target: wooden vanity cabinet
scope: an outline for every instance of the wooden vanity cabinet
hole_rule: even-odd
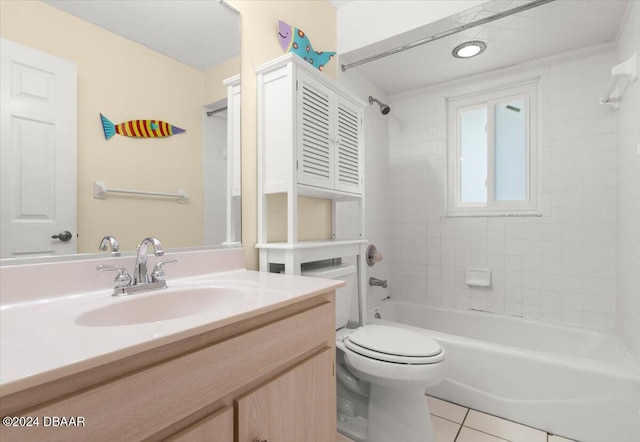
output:
[[[204,441],[217,442],[234,442],[234,409],[231,407],[226,407],[206,417],[191,425],[166,439],[167,442],[200,442]]]
[[[238,429],[237,434],[239,442],[267,441],[290,442],[327,442],[335,438],[336,410],[326,406],[335,402],[335,393],[334,374],[326,368],[332,366],[335,356],[335,349],[326,349],[282,375],[236,400]]]
[[[43,440],[52,441],[105,441],[168,440],[178,442],[252,442],[259,441],[280,442],[329,441],[335,439],[336,429],[335,362],[335,317],[334,292],[328,292],[276,310],[249,318],[149,351],[91,370],[96,375],[78,374],[3,397],[0,406],[1,416],[83,416],[85,427],[4,427],[0,429],[0,438],[3,442]],[[86,386],[89,378],[108,379]]]
[[[334,370],[327,370],[334,362],[334,349],[327,348],[272,380],[235,400],[235,407],[227,407],[202,419],[167,439],[171,442],[254,442],[258,441],[299,442],[326,442],[335,438],[335,408],[326,407],[335,401]],[[237,432],[234,433],[234,408],[237,414]]]

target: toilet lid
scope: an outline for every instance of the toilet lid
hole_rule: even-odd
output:
[[[372,324],[363,327],[348,335],[345,339],[345,345],[356,352],[364,354],[364,352],[358,350],[366,349],[366,356],[375,357],[374,353],[382,356],[385,360],[390,359],[381,355],[397,356],[411,360],[411,358],[421,359],[433,357],[442,353],[442,349],[438,343],[422,334],[401,328],[382,325]]]

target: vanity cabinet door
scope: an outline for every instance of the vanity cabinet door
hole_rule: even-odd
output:
[[[170,437],[165,440],[168,442],[234,442],[233,413],[233,408],[229,407],[211,414]]]
[[[324,442],[334,440],[336,433],[336,402],[334,369],[335,349],[327,348],[264,385],[236,400],[238,419],[238,442],[253,442],[257,441],[278,442]]]

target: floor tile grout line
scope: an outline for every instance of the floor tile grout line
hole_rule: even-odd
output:
[[[430,413],[431,416],[434,416],[452,423],[454,423],[458,425],[462,425],[462,423],[460,422],[458,422],[449,418],[438,415],[439,414]]]
[[[471,427],[465,425],[466,420],[472,410],[480,413],[500,419],[518,425],[534,430],[539,431],[545,434],[545,442],[549,442],[549,439],[553,434],[544,430],[537,428],[518,422],[510,420],[500,416],[495,415],[478,410],[453,402],[425,394],[426,397],[432,397],[441,401],[466,409],[465,415],[461,423],[459,423],[450,419],[430,412],[431,414],[440,418],[456,424],[460,426],[456,435],[454,442],[456,441],[463,427],[465,427],[500,439],[506,441],[513,442],[499,436]],[[572,442],[577,442],[579,441],[572,440]]]
[[[465,420],[470,408],[459,404],[441,399],[434,396],[430,396],[426,394],[425,393],[425,397],[429,397],[449,404],[454,405],[465,410],[465,415],[460,423],[455,421],[450,418],[446,417],[436,414],[429,408],[429,411],[430,415],[436,416],[440,418],[444,419],[450,422],[460,425],[462,425]]]
[[[472,430],[491,436],[502,441],[511,442],[516,442],[509,439],[506,439],[504,438],[488,432],[480,430],[475,428],[462,425],[461,426],[460,432],[463,427]]]
[[[539,431],[545,433],[547,440],[550,433],[544,430],[537,428],[518,422],[499,416],[485,412],[462,405],[452,402],[439,399],[445,402],[447,402],[451,404],[456,405],[467,410],[464,419],[460,425],[464,426],[467,418],[472,410],[476,412],[512,423],[518,425],[534,430]],[[475,430],[483,432],[472,427],[466,427],[471,428]],[[486,432],[485,432],[487,434],[491,434]]]
[[[469,411],[473,410],[479,413],[509,422],[513,424],[528,428],[534,430],[544,433],[548,435],[549,434],[547,431],[537,428],[515,421],[508,419],[504,417],[485,412],[478,410],[470,408],[469,407]],[[468,427],[471,428],[473,427]]]
[[[463,426],[468,416],[471,409],[467,407],[466,410],[464,418],[462,419],[461,426]]]
[[[465,415],[460,424],[447,418],[437,415],[433,414],[438,417],[453,423],[460,425],[460,427],[453,442],[457,442],[456,441],[463,427],[464,427],[489,435],[508,442],[514,442],[509,440],[491,433],[484,431],[465,425],[466,420],[472,410],[483,414],[507,421],[508,422],[538,431],[545,433],[545,442],[549,442],[550,433],[540,429],[536,428],[498,416],[484,412],[452,402],[447,401],[440,399],[441,400],[457,406],[466,409]]]
[[[453,442],[456,442],[464,425],[463,425],[467,417],[469,412],[469,408],[466,408],[465,416],[464,417],[459,425],[459,427],[455,437],[454,438]]]

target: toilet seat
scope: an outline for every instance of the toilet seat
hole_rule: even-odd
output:
[[[422,334],[401,328],[375,324],[364,326],[346,336],[343,341],[345,347],[353,352],[365,357],[391,363],[416,365],[423,364],[432,364],[443,361],[445,356],[441,346],[435,341],[426,337]]]

